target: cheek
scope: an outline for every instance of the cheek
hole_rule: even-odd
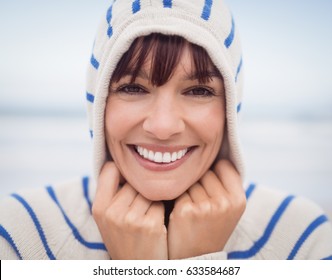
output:
[[[105,133],[108,144],[112,144],[116,141],[120,141],[121,139],[125,138],[132,125],[133,121],[130,114],[128,114],[128,107],[124,106],[120,103],[109,99],[106,107],[105,118]]]
[[[216,144],[221,144],[221,140],[223,136],[224,129],[225,123],[225,112],[223,106],[218,102],[214,102],[208,106],[192,114],[192,119],[191,123],[193,124],[203,140],[207,143],[211,143],[216,141],[220,142]]]
[[[128,127],[128,119],[127,114],[124,113],[121,106],[114,106],[112,102],[108,101],[106,108],[105,115],[105,137],[108,150],[112,157],[113,161],[119,164],[119,159],[121,162],[122,154],[121,141],[125,138],[128,133],[129,128]]]

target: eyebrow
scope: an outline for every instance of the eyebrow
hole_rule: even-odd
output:
[[[146,80],[149,80],[150,78],[147,72],[141,69],[142,70],[139,70],[136,76]],[[130,71],[125,71],[123,76],[134,76],[134,72],[129,70]]]
[[[198,80],[200,76],[207,77],[214,77],[223,80],[222,75],[217,71],[215,71],[211,70],[213,71],[208,71],[203,74],[204,75],[200,75],[198,74],[200,73],[196,72],[189,73],[183,76],[182,80],[186,81],[187,80],[192,80],[190,81]],[[138,77],[146,80],[150,80],[150,76],[149,75],[145,70],[141,69],[140,69],[137,74],[136,77]],[[133,71],[126,71],[124,74],[124,76],[131,76],[131,78],[134,74]]]
[[[218,78],[222,80],[223,79],[221,75],[218,71],[206,71],[208,72],[204,72],[203,75],[201,75],[197,72],[194,72],[189,74],[185,76],[184,75],[184,80],[198,80],[200,76],[207,77],[214,77]]]

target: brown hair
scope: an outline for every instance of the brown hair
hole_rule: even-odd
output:
[[[151,62],[150,81],[153,86],[160,86],[166,83],[171,77],[179,62],[181,56],[185,47],[188,46],[192,56],[192,60],[194,63],[195,74],[197,74],[197,78],[200,83],[207,83],[211,78],[211,72],[220,73],[213,64],[205,49],[197,45],[188,42],[183,37],[171,35],[165,35],[158,33],[153,33],[147,36],[136,38],[126,53],[122,57],[118,63],[116,68],[111,78],[111,82],[117,82],[124,76],[128,74],[132,76],[131,82],[134,82],[142,67],[146,61],[147,57],[151,54]]]

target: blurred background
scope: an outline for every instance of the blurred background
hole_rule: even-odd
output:
[[[291,1],[263,0],[250,1],[228,0],[241,35],[244,52],[245,92],[241,120],[241,134],[247,169],[247,180],[261,183],[312,199],[322,206],[328,213],[332,213],[332,82],[331,74],[332,51],[332,1],[327,0],[305,1],[295,0]],[[91,175],[91,149],[85,110],[85,83],[86,67],[90,58],[95,31],[101,18],[109,6],[110,0],[76,0],[68,1],[16,0],[10,1],[0,0],[0,162],[0,197],[18,189],[38,187],[84,175]]]

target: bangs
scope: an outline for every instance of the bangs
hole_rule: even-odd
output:
[[[195,77],[201,83],[206,83],[212,79],[211,73],[217,73],[222,76],[213,64],[205,49],[197,45],[190,43],[180,36],[170,36],[157,33],[153,33],[147,36],[136,38],[128,50],[119,61],[111,79],[111,83],[117,82],[123,77],[127,75],[131,75],[131,82],[134,82],[143,66],[148,62],[150,63],[149,78],[149,82],[154,86],[162,86],[169,80],[178,65],[185,47],[188,46],[191,55],[193,68],[192,70]]]

